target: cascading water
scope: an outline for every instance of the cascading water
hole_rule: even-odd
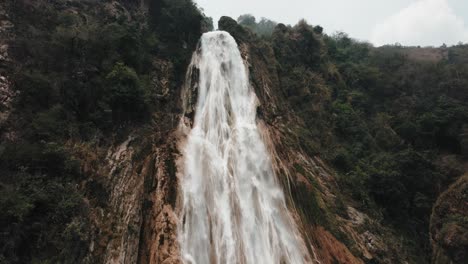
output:
[[[223,264],[236,263],[255,264],[308,263],[312,262],[292,218],[289,214],[282,189],[276,179],[268,152],[259,132],[256,121],[257,98],[249,84],[246,70],[237,45],[233,37],[226,32],[218,31],[204,34],[201,39],[200,50],[194,54],[191,67],[196,67],[199,71],[198,87],[199,91],[193,127],[188,137],[184,152],[185,173],[181,180],[182,200],[181,222],[179,226],[178,237],[181,248],[182,259],[186,263],[206,264],[211,263]]]

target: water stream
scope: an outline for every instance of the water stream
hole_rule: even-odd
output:
[[[308,263],[312,262],[303,241],[287,208],[283,191],[278,182],[274,173],[270,156],[262,139],[256,121],[257,98],[249,83],[248,75],[238,47],[233,37],[226,32],[216,31],[203,34],[198,52],[194,54],[191,67],[195,67],[199,70],[198,83],[198,97],[193,126],[188,136],[183,155],[185,170],[181,183],[182,197],[182,209],[178,235],[183,262],[188,263],[206,264],[211,263],[223,264],[238,263],[253,264]]]

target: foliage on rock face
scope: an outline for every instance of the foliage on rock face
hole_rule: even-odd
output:
[[[427,234],[430,213],[436,198],[453,179],[460,175],[454,175],[440,167],[438,161],[445,155],[462,155],[462,135],[468,122],[468,106],[463,98],[468,95],[468,91],[453,84],[468,79],[468,75],[464,74],[454,76],[451,70],[467,68],[466,64],[455,64],[453,59],[447,58],[438,62],[430,62],[412,60],[402,53],[399,47],[372,48],[369,44],[357,42],[342,34],[329,37],[325,37],[331,62],[338,68],[339,78],[329,80],[329,85],[334,94],[334,119],[332,123],[333,132],[337,137],[332,149],[323,149],[324,153],[329,153],[330,161],[341,170],[341,181],[355,199],[362,201],[363,208],[377,212],[382,212],[386,222],[392,223],[402,233],[416,241],[421,259],[425,255],[426,262],[431,251]],[[468,47],[453,47],[454,50],[463,49],[468,50]],[[457,96],[452,90],[457,90]]]
[[[132,118],[137,119],[139,114],[145,111],[145,105],[144,94],[141,82],[135,70],[126,66],[122,63],[116,63],[111,72],[106,77],[107,84],[110,90],[108,101],[116,120],[131,120]]]
[[[0,209],[2,213],[0,217],[0,240],[2,241],[0,249],[0,260],[4,263],[27,263],[36,261],[40,262],[48,260],[56,262],[69,261],[66,263],[75,263],[86,254],[86,244],[87,236],[84,232],[86,220],[81,217],[84,207],[83,198],[73,182],[80,176],[79,167],[79,162],[71,157],[67,150],[55,143],[39,143],[17,142],[5,144],[0,152],[0,167],[2,171],[0,178]],[[64,233],[74,220],[82,223],[71,233]],[[71,251],[75,251],[72,256],[68,255]]]
[[[279,24],[275,27],[271,38],[251,39],[251,43],[260,42],[273,48],[276,60],[281,90],[290,107],[305,123],[305,127],[295,131],[305,152],[310,155],[319,154],[337,169],[339,174],[339,183],[345,194],[359,203],[361,209],[390,226],[407,241],[414,261],[418,263],[426,263],[431,253],[428,234],[429,216],[438,195],[457,177],[457,170],[443,168],[441,162],[447,155],[454,155],[462,162],[466,162],[466,132],[468,128],[468,63],[467,58],[468,46],[461,45],[448,48],[447,56],[437,61],[419,60],[407,54],[412,50],[397,46],[374,47],[370,44],[356,41],[344,33],[325,35],[321,27],[308,25],[304,20],[293,27]],[[255,31],[256,22],[254,17],[246,15],[239,18],[239,22],[248,30]],[[241,42],[248,33],[234,34]]]
[[[276,27],[272,38],[273,46],[277,58],[282,70],[285,72],[296,65],[302,65],[309,69],[316,69],[322,63],[322,48],[323,44],[318,34],[314,32],[314,28],[303,20],[293,27],[287,26],[280,24]]]
[[[149,1],[148,16],[144,16],[139,1],[8,1],[8,14],[13,23],[16,37],[10,48],[10,55],[16,64],[10,73],[18,94],[14,103],[14,111],[5,124],[1,124],[0,132],[14,131],[14,136],[2,138],[0,145],[0,255],[0,263],[81,263],[89,248],[88,212],[79,185],[85,178],[81,173],[79,161],[75,160],[67,147],[66,141],[90,141],[102,145],[109,144],[111,136],[126,133],[125,127],[133,127],[148,123],[151,112],[166,108],[164,100],[157,100],[159,84],[154,82],[155,61],[167,61],[172,67],[167,67],[171,82],[167,88],[169,95],[180,84],[192,51],[203,31],[210,29],[210,22],[190,0],[163,0]]]
[[[357,200],[370,212],[383,213],[386,222],[391,223],[409,237],[417,242],[421,256],[427,259],[431,249],[428,243],[427,231],[431,209],[438,195],[456,175],[452,175],[440,167],[437,162],[441,156],[449,154],[463,155],[463,138],[468,122],[468,106],[465,99],[468,94],[467,86],[459,86],[468,80],[466,71],[455,77],[453,73],[467,67],[467,63],[457,63],[453,57],[434,63],[411,60],[393,47],[374,48],[369,44],[356,42],[343,33],[333,36],[324,36],[325,45],[320,49],[327,52],[319,70],[321,77],[327,80],[323,86],[332,94],[332,98],[317,111],[333,115],[331,120],[316,118],[324,115],[304,115],[304,108],[297,111],[309,125],[312,130],[318,129],[314,124],[324,122],[319,135],[330,133],[335,135],[331,145],[323,144],[320,152],[341,171],[340,181],[350,195]],[[282,78],[294,77],[294,72],[286,71]],[[292,89],[299,91],[305,87],[315,85],[310,83]],[[468,50],[468,47],[452,47],[453,50]],[[322,138],[327,143],[330,139]],[[303,108],[312,107],[305,104]],[[289,86],[295,82],[287,82]]]
[[[129,1],[118,1],[116,6],[94,1],[9,1],[17,38],[9,53],[21,66],[14,71],[15,88],[20,92],[15,102],[16,111],[7,125],[14,130],[14,141],[4,140],[0,145],[0,262],[13,263],[42,262],[79,262],[86,250],[86,207],[76,185],[80,180],[79,165],[64,146],[67,140],[93,140],[102,145],[108,136],[126,126],[134,126],[146,122],[152,111],[169,106],[162,100],[158,100],[151,76],[155,58],[167,60],[173,64],[170,90],[181,84],[186,65],[202,31],[213,29],[211,20],[203,16],[191,0],[149,0],[148,17],[134,15]],[[441,169],[438,161],[445,155],[467,156],[468,101],[468,45],[449,47],[447,57],[437,62],[420,61],[408,58],[403,47],[389,46],[378,48],[354,40],[345,34],[325,35],[321,26],[312,26],[303,21],[292,27],[263,19],[258,22],[252,16],[239,17],[240,28],[233,19],[223,17],[219,24],[240,41],[260,41],[274,51],[282,94],[293,111],[303,119],[305,125],[295,132],[304,151],[310,155],[320,154],[339,171],[339,184],[344,193],[359,203],[361,209],[390,223],[405,237],[413,241],[420,262],[426,262],[429,251],[428,226],[431,208],[437,197],[457,175],[453,171]],[[299,194],[294,198],[306,208],[314,224],[323,224],[327,220],[311,216],[321,211],[314,197]],[[442,224],[440,238],[458,233],[459,228],[465,228],[466,220],[457,215]],[[453,247],[442,240],[438,240],[450,258]],[[262,37],[257,40],[250,31]]]
[[[185,67],[187,63],[187,56],[189,58],[197,43],[201,32],[213,30],[213,20],[204,16],[192,0],[157,0],[149,2],[149,15],[152,28],[157,32],[160,38],[160,51],[166,56],[171,56],[176,66],[176,71],[185,71]]]

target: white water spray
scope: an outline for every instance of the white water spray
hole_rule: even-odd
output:
[[[200,50],[194,54],[191,67],[196,67],[199,71],[198,88],[199,92],[193,127],[188,137],[184,152],[185,173],[181,183],[183,204],[178,234],[182,257],[184,263],[205,264],[211,263],[222,264],[257,264],[308,263],[312,262],[292,218],[289,214],[282,189],[276,179],[266,147],[260,135],[256,120],[257,97],[249,85],[247,73],[237,45],[233,37],[226,32],[217,31],[204,34],[201,39]]]

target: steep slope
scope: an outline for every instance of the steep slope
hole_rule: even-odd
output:
[[[450,48],[447,61],[435,61],[415,60],[405,54],[413,52],[400,47],[373,48],[367,44],[355,42],[343,34],[332,37],[323,35],[319,27],[312,27],[303,21],[293,27],[279,24],[269,38],[259,38],[229,18],[222,18],[219,24],[220,28],[229,31],[240,43],[251,74],[251,82],[260,98],[259,117],[265,123],[267,134],[273,138],[270,150],[278,156],[278,175],[282,175],[285,188],[291,191],[291,206],[297,208],[304,225],[315,245],[325,263],[361,261],[376,263],[392,263],[406,261],[410,263],[428,263],[431,255],[428,232],[430,210],[440,192],[464,170],[464,127],[467,123],[467,105],[463,100],[466,96],[466,75],[453,76],[450,72],[467,68],[458,58],[463,58],[464,47]],[[408,126],[415,128],[409,134]],[[325,229],[332,234],[322,234]],[[428,120],[433,127],[426,127]],[[411,80],[418,75],[418,81]],[[416,119],[413,125],[410,119]]]
[[[362,252],[357,249],[353,255],[347,245],[336,238],[344,235],[348,231],[343,229],[346,221],[338,222],[337,208],[342,205],[333,170],[324,164],[320,157],[307,152],[307,146],[302,145],[298,133],[302,130],[306,130],[304,122],[289,108],[288,102],[284,99],[279,80],[277,65],[273,49],[264,43],[258,43],[255,37],[241,27],[234,21],[226,16],[219,21],[219,28],[230,32],[240,43],[242,54],[249,68],[252,84],[261,102],[258,110],[260,122],[264,128],[264,138],[269,144],[269,149],[275,159],[274,161],[276,172],[286,192],[289,192],[290,205],[296,213],[296,221],[300,223],[304,235],[315,249],[310,249],[322,263],[365,263],[359,257]],[[363,242],[361,250],[365,251],[368,258],[372,260],[372,256],[368,252]],[[359,235],[355,235],[357,240],[361,239]]]
[[[53,1],[7,0],[0,3],[0,209],[0,263],[181,263],[177,234],[181,204],[180,182],[182,169],[180,148],[186,138],[178,125],[182,117],[189,123],[194,118],[199,74],[195,71],[185,80],[190,58],[202,33],[211,29],[210,22],[190,0]],[[379,48],[355,41],[343,34],[327,37],[319,26],[313,27],[302,21],[294,27],[278,24],[270,34],[263,32],[261,38],[226,16],[219,23],[219,28],[228,31],[236,40],[259,102],[257,120],[263,141],[272,157],[273,167],[286,194],[287,203],[312,256],[324,263],[428,263],[432,257],[434,263],[465,263],[466,242],[464,176],[437,199],[458,177],[466,172],[468,114],[468,46],[462,45],[448,48],[424,50],[390,46]],[[428,221],[432,210],[431,229]]]
[[[208,29],[204,17],[191,1],[2,1],[1,12],[1,86],[2,90],[0,164],[1,171],[0,184],[1,233],[0,263],[56,262],[65,263],[160,263],[177,259],[178,252],[175,241],[176,219],[174,209],[177,193],[175,161],[177,155],[174,136],[180,113],[180,89],[191,54],[202,31]]]
[[[434,207],[431,219],[431,236],[433,244],[433,256],[432,263],[464,263],[468,261],[468,202],[468,176],[466,173],[452,185],[438,199]]]

